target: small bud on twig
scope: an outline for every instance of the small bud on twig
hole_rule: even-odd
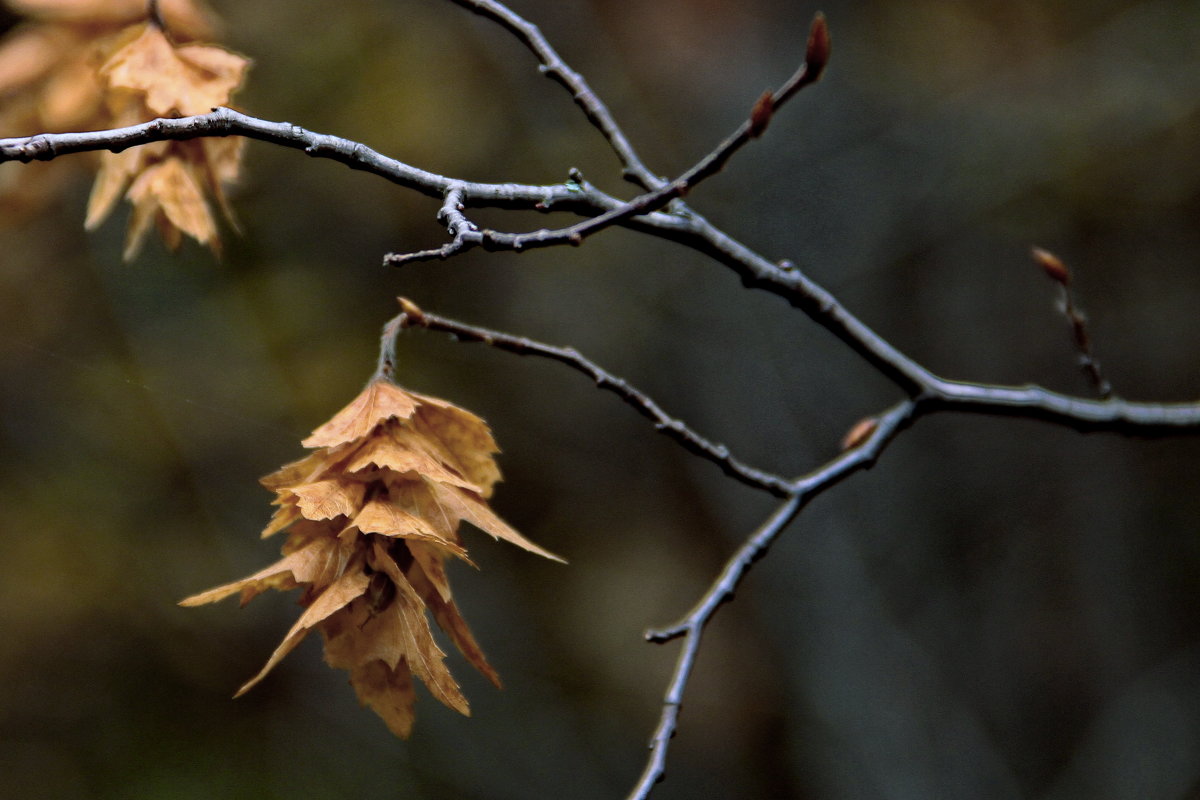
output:
[[[811,25],[807,43],[806,58],[806,69],[811,76],[810,80],[817,80],[823,72],[829,60],[831,52],[831,36],[823,13],[819,12],[814,17]]]
[[[858,421],[846,434],[841,441],[841,450],[846,451],[857,447],[865,443],[870,436],[874,433],[878,425],[878,420],[873,417],[868,417]]]
[[[1047,276],[1063,287],[1069,286],[1071,277],[1069,270],[1060,258],[1047,250],[1034,246],[1031,250],[1032,257],[1037,264],[1042,267]]]
[[[1075,347],[1079,356],[1079,364],[1085,374],[1093,385],[1101,399],[1108,400],[1112,395],[1112,386],[1102,373],[1100,365],[1093,354],[1091,339],[1088,329],[1086,316],[1076,304],[1070,287],[1071,277],[1070,271],[1061,259],[1047,250],[1034,246],[1031,250],[1031,256],[1049,278],[1060,286],[1061,297],[1058,309],[1067,319]]]
[[[398,297],[397,299],[403,312],[413,321],[418,323],[424,320],[425,314],[416,304],[407,298],[403,297]]]
[[[753,106],[750,117],[748,135],[752,138],[757,138],[764,132],[772,117],[774,109],[774,96],[772,91],[766,90],[758,99]]]

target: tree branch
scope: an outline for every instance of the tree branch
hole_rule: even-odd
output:
[[[577,245],[585,238],[634,216],[647,214],[661,209],[673,200],[682,197],[703,181],[721,171],[732,156],[752,139],[762,134],[770,115],[801,90],[816,83],[822,75],[828,53],[828,35],[823,16],[819,15],[814,19],[806,60],[786,82],[772,94],[765,117],[755,112],[709,153],[681,175],[668,183],[661,184],[624,204],[571,226],[555,230],[544,229],[524,234],[501,234],[484,231],[485,242],[491,247],[518,250],[566,244]],[[761,106],[756,105],[753,111],[758,112]]]
[[[920,379],[921,391],[875,418],[864,440],[812,472],[789,481],[733,460],[727,449],[699,436],[682,422],[667,415],[651,398],[579,354],[575,349],[557,347],[471,325],[426,312],[401,297],[402,313],[384,328],[391,332],[413,326],[451,334],[459,341],[480,343],[523,356],[537,356],[557,361],[592,378],[600,389],[613,392],[685,449],[718,465],[727,476],[786,500],[732,555],[714,581],[684,618],[665,628],[647,631],[646,641],[662,644],[681,637],[684,641],[663,698],[662,712],[650,742],[650,755],[628,800],[645,800],[665,773],[668,745],[676,732],[684,694],[694,668],[705,629],[721,606],[733,598],[736,590],[754,564],[764,556],[783,530],[812,499],[859,471],[870,468],[899,433],[927,414],[949,411],[1025,417],[1063,425],[1082,431],[1107,431],[1135,435],[1156,435],[1174,432],[1200,432],[1200,404],[1156,404],[1129,402],[1117,399],[1095,400],[1058,394],[1036,386],[1014,387],[947,381],[927,373]]]
[[[1112,386],[1104,376],[1099,363],[1093,352],[1090,335],[1087,325],[1087,319],[1075,301],[1071,285],[1071,273],[1062,260],[1052,253],[1039,247],[1033,247],[1031,253],[1033,258],[1043,269],[1046,275],[1057,284],[1060,292],[1059,310],[1063,313],[1069,325],[1072,341],[1079,356],[1079,365],[1101,399],[1108,399],[1113,393]]]
[[[1077,397],[1054,392],[1035,385],[1020,387],[967,383],[936,378],[928,385],[928,393],[920,398],[923,413],[940,410],[1035,419],[1066,426],[1082,432],[1112,432],[1126,435],[1150,437],[1186,433],[1200,433],[1200,403],[1158,403],[1127,401],[1114,396],[1104,400]]]
[[[796,482],[797,491],[774,511],[770,517],[750,536],[728,561],[717,578],[695,606],[683,619],[665,629],[648,631],[645,635],[649,642],[664,643],[683,637],[684,642],[663,699],[663,709],[649,746],[651,751],[643,771],[627,800],[644,800],[664,775],[669,744],[676,731],[684,693],[694,667],[704,630],[720,607],[732,599],[737,588],[754,564],[766,554],[772,544],[809,501],[853,472],[870,466],[896,434],[911,421],[916,405],[911,401],[905,401],[881,416],[874,432],[861,446],[845,453],[815,472]]]
[[[444,200],[452,189],[462,193],[458,205],[546,211],[563,210],[586,216],[601,215],[628,205],[598,190],[573,171],[567,183],[542,186],[512,183],[493,184],[464,181],[432,173],[381,154],[361,143],[335,136],[311,132],[291,123],[260,120],[225,107],[204,115],[161,119],[122,128],[81,133],[48,133],[0,140],[0,162],[46,160],[79,152],[122,149],[159,141],[239,135],[303,151],[311,156],[331,159],[432,197]],[[718,260],[738,273],[746,286],[765,289],[782,296],[831,332],[910,395],[916,394],[933,377],[915,362],[898,351],[845,309],[833,296],[788,263],[774,264],[708,223],[702,216],[690,210],[683,214],[656,212],[623,217],[618,224],[689,246]],[[494,250],[521,234],[498,234],[493,231],[476,231],[468,222],[453,235],[462,238],[463,246],[449,246],[421,252],[408,257],[390,255],[389,263],[445,258],[476,245]],[[571,244],[579,243],[568,238],[554,243]]]
[[[514,250],[579,243],[589,235],[617,225],[684,244],[733,270],[747,287],[765,289],[785,299],[838,338],[903,392],[906,398],[880,416],[862,444],[845,451],[812,473],[791,480],[747,465],[661,409],[650,397],[573,350],[472,326],[424,312],[410,303],[386,328],[379,370],[392,370],[393,360],[387,344],[402,327],[423,327],[518,354],[550,358],[590,377],[602,389],[612,392],[688,451],[713,463],[732,479],[785,500],[741,545],[691,611],[673,625],[645,634],[653,643],[684,639],[652,741],[650,758],[630,798],[643,800],[664,774],[669,741],[677,729],[683,694],[691,675],[706,626],[769,547],[810,500],[856,472],[870,467],[899,433],[924,415],[940,412],[987,414],[1037,419],[1081,430],[1145,436],[1200,431],[1200,403],[1151,404],[1105,396],[1098,400],[1063,395],[1037,386],[1002,386],[952,381],[939,377],[889,344],[790,262],[771,262],[714,226],[680,201],[689,190],[718,171],[751,139],[763,135],[778,107],[819,78],[829,57],[829,36],[822,16],[814,19],[803,64],[778,90],[761,95],[742,124],[707,155],[673,181],[663,180],[643,163],[610,112],[579,74],[570,68],[534,26],[496,0],[452,0],[459,5],[505,27],[535,55],[543,73],[568,90],[588,120],[601,133],[622,164],[624,177],[646,191],[628,202],[602,192],[574,172],[562,184],[477,183],[435,174],[383,155],[358,142],[308,131],[291,123],[262,120],[225,108],[192,117],[164,119],[107,131],[49,134],[0,140],[0,161],[48,160],[71,153],[122,149],[158,141],[239,135],[303,151],[314,157],[328,158],[442,201],[437,215],[451,238],[442,247],[386,256],[391,265],[447,258],[476,247]],[[585,219],[568,227],[515,233],[478,229],[465,213],[472,206],[570,212]],[[1073,331],[1081,351],[1090,358],[1085,332],[1077,324]],[[1100,386],[1098,366],[1092,379]]]
[[[536,356],[556,361],[586,375],[594,381],[598,389],[614,393],[644,417],[652,421],[655,429],[678,443],[688,451],[717,465],[723,473],[749,486],[766,491],[777,497],[786,497],[794,492],[791,483],[779,476],[748,466],[732,456],[727,447],[714,443],[698,434],[680,420],[670,416],[651,398],[622,379],[605,370],[569,347],[558,347],[463,323],[423,311],[410,301],[400,298],[404,310],[398,318],[400,328],[418,327],[450,334],[460,341],[484,343],[495,348],[525,356]]]
[[[803,499],[797,494],[787,499],[749,539],[728,563],[711,589],[687,618],[668,631],[646,633],[647,641],[664,642],[683,635],[685,639],[663,699],[663,710],[649,745],[650,755],[638,782],[628,796],[628,800],[644,800],[665,774],[666,760],[670,741],[676,732],[684,692],[692,672],[706,625],[718,607],[732,597],[733,588],[737,585],[755,560],[763,555],[770,544],[795,517],[803,506]]]
[[[463,212],[464,186],[460,183],[455,183],[447,190],[443,204],[437,215],[438,220],[446,224],[451,241],[439,248],[407,253],[389,253],[384,258],[384,266],[400,266],[410,263],[433,260],[443,260],[472,248],[480,243],[477,227],[469,221]]]
[[[237,135],[303,151],[313,157],[332,159],[353,169],[368,172],[430,197],[441,199],[452,189],[460,188],[464,204],[514,209],[565,210],[585,214],[596,214],[624,204],[591,186],[559,184],[545,186],[511,183],[493,184],[464,181],[429,172],[383,155],[361,143],[332,135],[313,132],[287,122],[275,122],[256,118],[228,108],[218,108],[207,114],[175,118],[162,118],[126,127],[90,132],[46,133],[25,137],[0,139],[0,162],[46,160],[74,153],[104,150],[119,152],[130,147],[161,141]]]
[[[477,14],[500,24],[526,46],[539,60],[541,73],[554,80],[569,91],[589,122],[600,131],[621,162],[625,179],[647,190],[660,188],[666,182],[650,171],[641,160],[607,107],[593,91],[582,76],[570,67],[544,37],[538,27],[500,3],[489,0],[451,0],[457,4]]]

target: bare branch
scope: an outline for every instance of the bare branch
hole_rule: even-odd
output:
[[[721,171],[730,158],[747,143],[762,133],[766,123],[751,116],[708,154],[677,178],[615,208],[571,226],[555,230],[545,229],[524,234],[499,234],[484,232],[485,238],[492,247],[519,250],[565,244],[578,245],[583,239],[632,217],[657,211],[672,201],[685,195],[698,184]],[[770,107],[772,114],[800,90],[815,83],[820,78],[821,70],[811,69],[807,59],[799,68],[772,96]]]
[[[1060,309],[1068,321],[1073,343],[1079,355],[1079,365],[1101,399],[1108,399],[1112,394],[1112,386],[1102,373],[1099,362],[1094,356],[1086,317],[1075,302],[1071,286],[1071,273],[1062,260],[1052,253],[1039,247],[1033,247],[1031,254],[1034,260],[1059,287],[1061,293],[1060,302]]]
[[[384,266],[401,266],[405,264],[433,260],[444,260],[455,254],[468,250],[481,243],[477,227],[467,219],[463,211],[464,190],[462,184],[454,184],[446,193],[445,199],[437,216],[440,221],[446,224],[448,232],[452,238],[450,242],[440,248],[408,253],[389,253],[384,258]]]
[[[685,622],[666,632],[647,632],[646,637],[649,641],[664,642],[683,635],[685,639],[663,699],[663,707],[659,722],[649,743],[650,754],[639,780],[628,796],[628,800],[643,800],[649,796],[654,786],[664,777],[669,744],[676,731],[684,692],[691,675],[700,646],[704,629],[716,609],[731,596],[732,587],[727,595],[720,584],[731,579],[735,585],[764,550],[794,518],[804,504],[801,496],[792,496],[777,509],[772,515],[748,540],[730,561],[714,586]]]
[[[614,151],[624,167],[623,174],[626,179],[647,190],[656,189],[665,184],[665,180],[652,173],[643,163],[606,106],[593,91],[582,76],[569,67],[545,38],[537,27],[500,3],[489,0],[451,0],[459,5],[498,23],[515,35],[541,61],[540,71],[567,89],[590,123],[599,130]]]
[[[409,300],[400,299],[404,311],[386,327],[389,332],[411,326],[449,333],[461,341],[483,343],[515,354],[540,356],[562,363],[594,379],[598,387],[613,392],[687,450],[717,464],[723,472],[745,484],[787,498],[774,514],[741,545],[694,607],[681,620],[665,628],[646,632],[647,641],[664,644],[680,637],[684,642],[664,696],[662,713],[650,742],[650,756],[628,800],[645,800],[665,773],[668,745],[677,728],[684,693],[693,670],[705,628],[722,605],[729,601],[755,562],[764,557],[781,532],[811,500],[857,472],[872,467],[890,442],[903,430],[924,415],[940,411],[998,414],[1039,419],[1079,429],[1146,435],[1185,431],[1200,433],[1200,404],[1151,404],[1112,400],[1099,401],[1062,395],[1035,386],[1011,387],[946,381],[926,373],[919,396],[906,399],[864,425],[848,449],[822,467],[789,482],[732,459],[727,449],[698,436],[679,420],[669,417],[651,398],[569,348],[559,348],[444,318],[421,310]]]
[[[400,327],[418,327],[451,334],[462,342],[477,342],[520,355],[543,357],[562,363],[586,375],[594,381],[597,388],[614,393],[644,417],[652,421],[656,430],[663,433],[692,453],[714,463],[727,475],[747,485],[764,490],[778,497],[786,497],[793,492],[791,484],[781,477],[746,465],[732,456],[727,447],[712,442],[696,433],[680,420],[665,413],[659,405],[646,394],[582,356],[574,348],[553,346],[491,330],[462,323],[421,310],[408,300],[401,298],[402,308]]]
[[[603,192],[573,171],[569,180],[561,184],[479,183],[435,174],[384,155],[359,142],[332,135],[313,132],[291,123],[262,120],[225,107],[206,114],[175,118],[162,118],[131,126],[89,132],[45,133],[22,137],[0,139],[0,162],[46,160],[77,153],[105,150],[116,152],[153,142],[237,135],[303,151],[312,157],[333,159],[355,170],[367,172],[430,197],[444,199],[449,190],[460,188],[462,206],[571,212],[588,218],[624,208],[629,204]],[[682,234],[688,229],[688,220],[674,213],[623,213],[616,222],[636,230]],[[532,234],[503,234],[480,231],[479,243],[490,249],[512,249],[512,236],[540,236],[539,231]],[[571,236],[555,243],[572,245]]]
[[[598,190],[575,172],[567,183],[544,186],[510,183],[492,184],[463,181],[435,174],[383,155],[361,143],[331,135],[311,132],[290,123],[261,120],[224,107],[205,115],[157,120],[117,129],[75,133],[50,133],[0,140],[0,162],[46,160],[69,154],[100,150],[120,150],[157,141],[239,135],[304,151],[312,157],[329,158],[440,200],[455,187],[461,189],[463,206],[569,211],[586,217],[630,206]],[[620,220],[627,227],[675,241],[712,256],[737,272],[748,287],[762,288],[782,296],[825,327],[906,392],[916,395],[932,376],[916,363],[903,355],[855,317],[829,293],[798,271],[769,261],[711,225],[697,213],[690,210],[680,214],[656,212]],[[511,247],[517,234],[499,234],[493,231],[463,233],[464,242],[476,239],[484,248]],[[464,248],[445,247],[412,256],[411,261],[447,257]],[[555,243],[578,244],[568,237]]]
[[[923,413],[942,410],[1041,420],[1065,426],[1083,432],[1109,432],[1144,437],[1200,433],[1200,402],[1184,403],[1157,403],[1129,401],[1114,397],[1102,400],[1073,397],[1032,385],[1022,387],[964,383],[937,378],[929,386],[928,394],[920,398]]]
[[[68,133],[46,133],[25,137],[0,139],[0,162],[46,160],[74,153],[103,150],[119,152],[130,147],[161,141],[239,135],[303,151],[310,156],[335,160],[353,169],[365,171],[440,200],[453,188],[461,187],[464,202],[507,208],[581,210],[585,213],[620,206],[620,201],[605,196],[593,187],[537,186],[511,183],[489,184],[462,181],[429,172],[383,155],[361,143],[335,136],[313,132],[287,122],[275,122],[256,118],[228,108],[218,108],[207,114],[175,118],[164,118],[126,127],[100,131]]]
[[[629,800],[644,800],[665,773],[667,750],[677,728],[684,692],[692,672],[705,628],[722,605],[732,599],[737,588],[754,564],[765,555],[774,541],[810,500],[854,472],[872,465],[886,446],[914,417],[917,405],[912,401],[904,401],[879,417],[875,430],[861,446],[846,452],[823,467],[795,482],[795,494],[778,507],[771,517],[750,536],[728,561],[720,574],[696,605],[682,620],[667,628],[646,632],[646,639],[657,644],[683,637],[684,643],[663,700],[663,711],[650,743],[650,755],[636,787],[628,796]]]

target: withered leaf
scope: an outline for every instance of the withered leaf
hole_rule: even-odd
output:
[[[44,26],[20,28],[8,36],[0,50],[0,95],[6,95],[26,85],[42,79],[59,63],[64,47],[74,44],[73,37],[63,30]]]
[[[261,533],[261,538],[267,538],[285,529],[302,518],[301,514],[295,500],[283,504],[272,516],[270,521]]]
[[[131,184],[126,194],[133,207],[124,253],[125,261],[131,261],[136,257],[152,222],[169,222],[168,233],[182,231],[203,245],[213,246],[217,241],[216,224],[191,167],[180,158],[168,158],[144,169]],[[177,237],[168,240],[168,245],[176,249],[179,243]]]
[[[271,588],[285,590],[307,583],[319,586],[327,585],[340,574],[350,556],[336,539],[329,538],[311,542],[292,552],[276,563],[243,579],[196,594],[180,601],[179,605],[190,607],[216,602],[239,592],[243,592],[243,605],[256,594]]]
[[[495,686],[499,689],[502,685],[500,677],[487,661],[484,654],[459,611],[455,603],[442,601],[435,598],[429,605],[440,628],[446,632],[459,650],[469,662]]]
[[[415,720],[414,709],[416,698],[410,671],[407,665],[402,663],[393,669],[382,661],[378,660],[352,668],[350,680],[361,703],[376,712],[394,734],[402,738],[408,738]]]
[[[5,4],[16,12],[50,22],[103,26],[126,25],[144,20],[146,16],[146,0],[6,0]],[[204,4],[195,0],[159,0],[159,11],[173,35],[191,39],[200,38],[210,35],[212,26],[210,15]]]
[[[350,472],[357,472],[374,466],[391,470],[397,473],[414,473],[455,485],[478,493],[482,490],[464,477],[453,461],[453,456],[445,452],[440,446],[399,420],[388,420],[369,438],[347,463],[345,469]]]
[[[373,381],[347,406],[303,442],[316,451],[262,479],[275,492],[277,509],[262,534],[288,531],[282,561],[243,580],[188,598],[187,605],[211,602],[241,591],[244,601],[267,588],[305,588],[301,603],[308,606],[260,672],[238,694],[254,686],[314,628],[321,632],[329,665],[348,670],[359,699],[378,713],[396,735],[407,736],[413,724],[413,675],[421,679],[440,702],[464,714],[470,713],[467,700],[445,664],[445,654],[433,637],[430,615],[473,666],[499,687],[500,681],[453,601],[445,563],[452,556],[469,561],[457,530],[462,521],[545,557],[558,558],[526,539],[495,515],[483,498],[500,475],[491,457],[497,448],[482,419],[443,401],[410,393],[381,378]]]
[[[498,539],[504,540],[547,558],[565,563],[563,559],[528,540],[497,516],[483,500],[460,488],[429,480],[422,480],[427,492],[417,492],[413,494],[419,503],[423,502],[430,517],[448,520],[464,520]]]
[[[269,489],[276,490],[317,480],[343,456],[354,449],[355,442],[344,446],[320,450],[294,462],[289,463],[278,470],[260,479],[260,484]]]
[[[389,419],[409,419],[416,410],[417,402],[410,393],[384,378],[372,381],[353,401],[322,426],[318,427],[302,444],[309,448],[332,447],[365,438],[379,424]]]
[[[142,26],[139,35],[115,53],[101,68],[101,74],[111,87],[140,93],[147,109],[155,116],[201,114],[228,103],[233,92],[241,85],[249,60],[215,46],[197,45],[174,46],[157,26],[147,23]]]
[[[365,592],[369,579],[362,571],[352,571],[344,574],[320,594],[295,623],[259,673],[239,689],[235,696],[240,696],[255,686],[288,654],[299,644],[316,625],[347,606]]]
[[[380,544],[376,541],[374,563],[391,577],[398,591],[395,602],[383,616],[384,621],[391,620],[393,624],[391,634],[400,640],[406,663],[440,701],[449,707],[465,715],[469,715],[469,704],[444,663],[445,654],[434,641],[425,613],[425,604],[395,563],[383,550]]]
[[[416,540],[413,544],[425,543],[445,553],[449,553],[468,561],[467,552],[461,545],[443,536],[431,525],[423,519],[406,511],[398,504],[382,498],[376,498],[366,503],[353,520],[353,525],[364,534],[379,534],[385,536]]]
[[[362,483],[342,478],[329,478],[295,486],[288,490],[294,494],[301,513],[308,519],[313,520],[331,519],[338,516],[355,517],[362,505],[366,486]]]
[[[410,582],[413,578],[411,572],[419,572],[423,578],[431,584],[443,601],[451,600],[451,592],[445,568],[445,558],[444,553],[421,542],[408,542],[408,548],[414,559],[414,564],[409,570]]]
[[[471,482],[478,486],[482,497],[489,498],[494,484],[502,477],[492,455],[500,451],[484,420],[457,406],[440,399],[423,395],[414,395],[421,404],[414,421],[416,429],[424,435],[443,446],[452,454],[457,465]]]
[[[101,155],[101,166],[90,195],[85,224],[86,230],[94,230],[107,218],[124,194],[131,181],[149,164],[160,161],[165,158],[173,143],[163,141],[153,143],[116,153],[106,152]],[[136,121],[136,113],[128,116]]]

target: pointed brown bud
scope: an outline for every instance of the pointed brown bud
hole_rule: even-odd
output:
[[[774,96],[772,91],[767,90],[758,98],[751,111],[748,134],[752,138],[757,138],[764,132],[772,117],[774,108]]]
[[[806,68],[810,76],[810,80],[817,80],[821,75],[829,60],[831,52],[831,36],[823,13],[818,12],[814,17],[811,25],[807,44],[806,57]]]
[[[841,448],[843,452],[857,447],[865,443],[877,428],[878,420],[872,417],[868,417],[860,420],[846,433],[841,443]]]
[[[411,319],[415,322],[419,322],[423,320],[424,316],[424,312],[413,302],[407,298],[403,297],[398,297],[397,299],[403,312]]]
[[[1071,277],[1069,270],[1059,257],[1048,251],[1035,246],[1031,250],[1031,255],[1034,260],[1052,280],[1064,287],[1069,285]]]

